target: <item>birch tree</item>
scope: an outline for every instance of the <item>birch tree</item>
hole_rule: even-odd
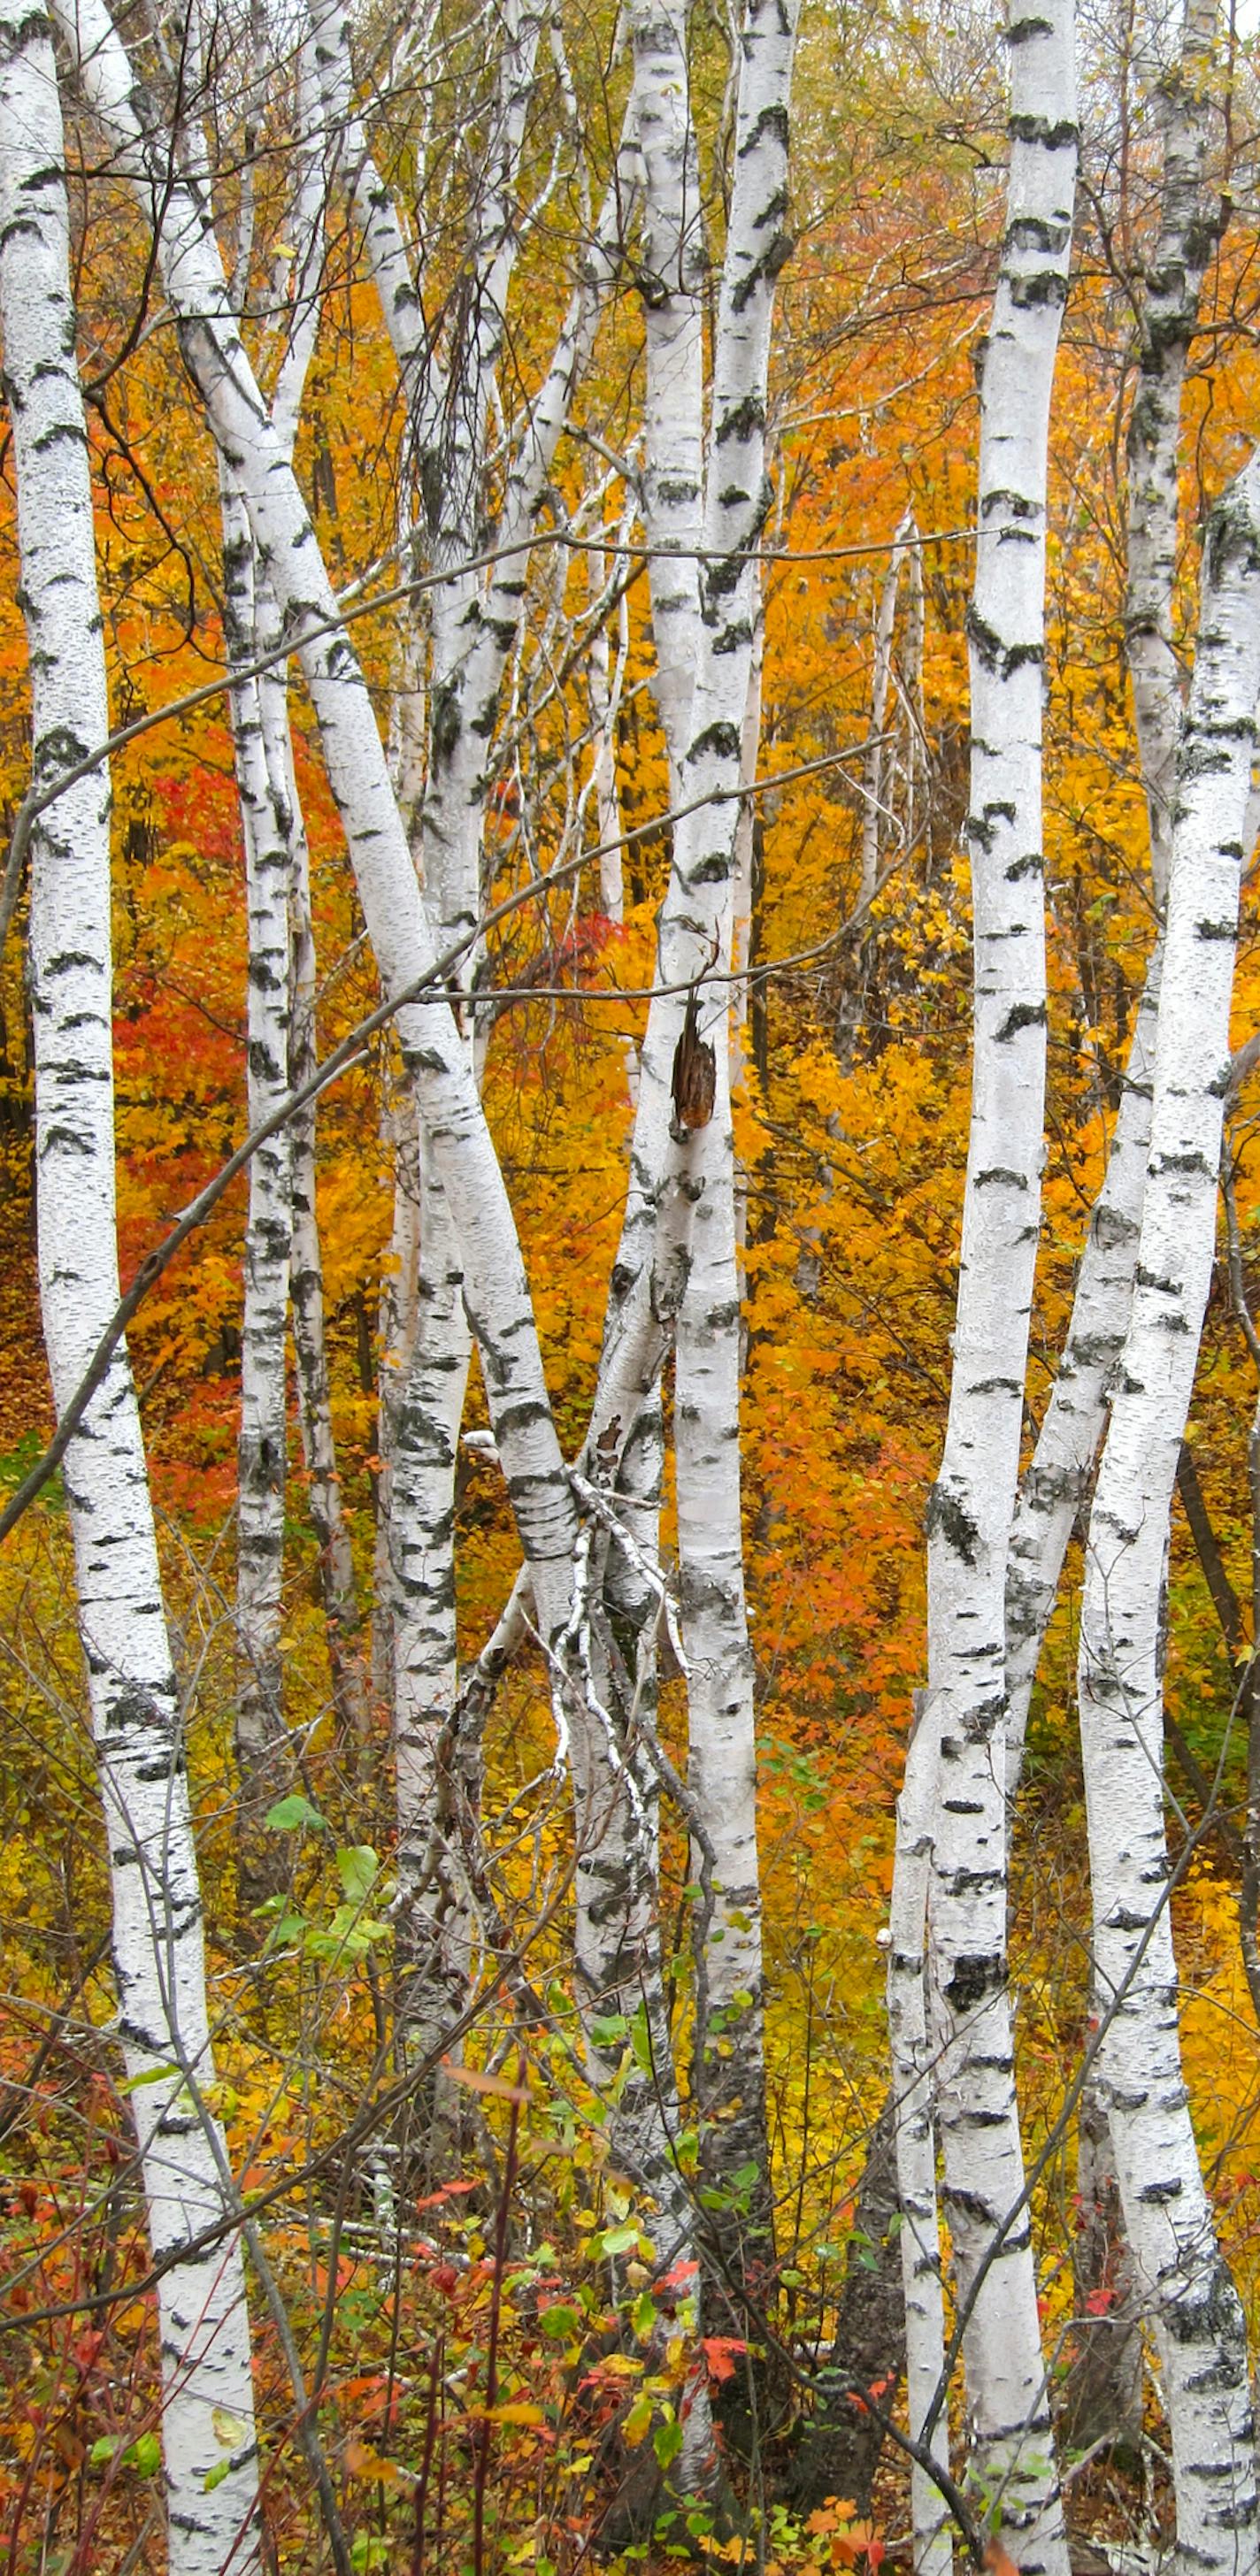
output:
[[[947,2210],[959,2297],[966,2302],[965,2369],[977,2475],[1009,2548],[1027,2570],[1067,2568],[1027,2221],[1009,2222],[1024,2192],[1007,1985],[1004,1763],[1006,1569],[1015,1500],[1040,1197],[1046,1016],[1041,841],[1041,776],[1047,442],[1051,388],[1071,247],[1076,138],[1072,11],[1061,7],[1035,20],[1012,13],[1006,32],[1011,64],[1010,167],[1001,272],[982,362],[977,564],[969,627],[971,690],[971,777],[967,840],[971,865],[975,972],[973,1087],[950,1402],[944,1454],[928,1512],[928,1691],[941,1732],[929,1908]],[[921,2150],[903,2128],[908,2196],[921,2192]],[[908,2248],[908,2296],[921,2254]]]
[[[109,1855],[118,2022],[158,2283],[168,2547],[172,2576],[219,2576],[223,2566],[260,2564],[249,2328],[239,2239],[220,2225],[228,2211],[226,2151],[208,2102],[215,2075],[208,2016],[201,1908],[178,1689],[173,1671],[138,1408],[125,1347],[117,1348],[64,1461],[79,1610]],[[0,12],[0,295],[8,408],[17,467],[19,544],[32,695],[34,784],[45,791],[109,736],[109,718],[86,431],[76,361],[64,140],[47,22],[10,7]],[[34,823],[30,943],[35,1041],[40,1300],[55,1402],[64,1407],[118,1303],[113,1115],[109,774],[99,765],[65,788]]]
[[[236,1747],[240,1788],[238,1869],[241,1910],[251,1914],[274,1889],[283,1849],[265,1829],[265,1813],[287,1788],[288,1752],[280,1649],[287,1452],[287,1328],[292,1217],[290,1131],[282,1126],[251,1161],[245,1245],[237,1521],[237,1636],[242,1665],[236,1715]],[[287,1094],[290,991],[289,890],[292,864],[288,809],[273,783],[264,728],[261,679],[238,677],[231,693],[233,742],[244,839],[248,946],[245,1107],[251,1129],[267,1120]],[[266,644],[256,591],[253,541],[243,503],[225,480],[222,496],[225,632],[230,667],[247,667]]]
[[[1212,1269],[1238,890],[1260,686],[1260,465],[1254,459],[1215,505],[1207,530],[1196,663],[1179,756],[1150,1147],[1132,1311],[1090,1518],[1078,1672],[1094,1917],[1094,1969],[1104,2016],[1098,2061],[1131,2255],[1156,2319],[1172,2442],[1180,2551],[1189,2565],[1249,2570],[1257,2561],[1254,2435],[1241,2307],[1218,2250],[1182,2081],[1162,1787],[1162,1609],[1171,1501]]]
[[[1174,777],[1182,711],[1181,681],[1172,641],[1180,486],[1179,451],[1187,357],[1197,322],[1205,266],[1220,229],[1220,208],[1204,181],[1214,112],[1209,84],[1215,8],[1188,0],[1176,70],[1161,89],[1162,177],[1158,235],[1137,309],[1141,362],[1127,436],[1127,570],[1125,638],[1148,823],[1152,893],[1160,917],[1167,899]],[[1141,994],[1102,1190],[1091,1217],[1066,1340],[1032,1461],[1021,1484],[1007,1575],[1007,1771],[1013,1817],[1033,1683],[1071,1536],[1099,1447],[1129,1321],[1148,1159],[1155,1040],[1163,958],[1161,918]],[[1092,2075],[1086,2082],[1078,2113],[1077,2232],[1074,2254],[1079,2351],[1065,2406],[1070,2433],[1079,2447],[1110,2437],[1137,2442],[1142,2419],[1142,2348],[1132,2263],[1124,2243],[1105,2102]],[[1107,2005],[1097,1992],[1091,2002],[1095,2021]]]

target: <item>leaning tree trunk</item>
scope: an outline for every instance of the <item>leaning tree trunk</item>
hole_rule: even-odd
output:
[[[121,2040],[158,2284],[169,2565],[173,2576],[218,2576],[224,2566],[258,2567],[257,2475],[248,2319],[239,2242],[229,2231],[192,2253],[190,2243],[225,2219],[225,2150],[205,2098],[214,2084],[198,1881],[179,1700],[171,1660],[139,1415],[126,1350],[120,1346],[67,1451],[65,1468],[83,1644],[105,1811]],[[0,10],[0,309],[18,494],[18,536],[33,699],[34,785],[44,791],[109,734],[86,431],[75,358],[65,147],[47,22],[6,3]],[[36,1160],[42,1321],[58,1410],[73,1395],[118,1301],[114,1156],[108,771],[102,763],[64,791],[33,825],[30,934],[36,1067]]]
[[[975,1023],[972,1106],[949,1415],[942,1464],[929,1508],[928,1690],[941,1715],[941,1766],[929,1914],[942,2047],[938,2093],[957,2295],[965,2313],[964,2359],[977,2474],[994,2502],[999,2538],[1024,2569],[1066,2574],[1066,2547],[1051,2433],[1030,2227],[1020,2208],[1024,2185],[1007,1981],[1005,1751],[1005,1581],[1016,1488],[1039,1214],[1046,1034],[1041,785],[1047,446],[1053,370],[1069,266],[1076,159],[1075,86],[1071,0],[1060,0],[1043,15],[1010,19],[1011,159],[1002,265],[982,371],[977,567],[969,625],[971,682],[971,804],[968,825],[974,919]]]
[[[1099,2065],[1131,2254],[1157,2321],[1172,2442],[1180,2560],[1185,2566],[1240,2574],[1257,2566],[1255,2455],[1243,2312],[1217,2246],[1182,2079],[1162,1785],[1162,1609],[1171,1504],[1214,1258],[1216,1201],[1242,845],[1260,690],[1260,459],[1253,460],[1212,511],[1206,540],[1198,650],[1179,763],[1150,1153],[1132,1313],[1091,1515],[1082,1611],[1079,1686],[1094,1913],[1094,1971],[1103,2010]]]

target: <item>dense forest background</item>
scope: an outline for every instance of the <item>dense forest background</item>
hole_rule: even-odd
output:
[[[948,1407],[972,1077],[971,873],[966,845],[980,342],[988,330],[1007,220],[1008,52],[992,15],[946,0],[805,9],[792,93],[789,248],[776,271],[765,434],[769,494],[751,553],[760,711],[739,805],[745,899],[724,984],[715,948],[708,1039],[730,1049],[743,1563],[752,1646],[768,2172],[728,2145],[692,2063],[697,2020],[713,2010],[694,1921],[710,1902],[688,1776],[688,1681],[674,1610],[654,1613],[661,2021],[633,1982],[592,1998],[574,1972],[575,1869],[594,1832],[557,1749],[553,1650],[528,1618],[485,1690],[463,1799],[459,2004],[417,2073],[399,1833],[390,1496],[424,1272],[415,1127],[394,1023],[372,1028],[319,1099],[313,1171],[333,1463],[316,1458],[291,1325],[283,1359],[283,1453],[263,1466],[276,1503],[278,1606],[257,1653],[241,1626],[243,1279],[251,1176],[241,1171],[140,1301],[126,1331],[147,1456],[202,1891],[213,2060],[208,2094],[246,2236],[264,2535],[195,2564],[570,2574],[594,2556],[711,2555],[780,2574],[910,2562],[903,2324],[889,2199],[887,1966],[897,1804],[916,1695],[928,1676],[925,1532]],[[489,560],[511,501],[511,467],[615,174],[635,49],[610,8],[542,18],[509,178],[512,261],[468,516],[435,534],[415,402],[383,319],[357,195],[357,153],[423,261],[425,329],[450,354],[477,342],[504,46],[522,13],[354,14],[355,120],[322,137],[316,250],[301,236],[305,36],[139,8],[119,20],[173,118],[201,147],[244,338],[270,384],[309,314],[295,473],[361,661],[405,815],[422,816],[440,727],[432,589],[458,554]],[[617,264],[532,515],[482,781],[476,970],[451,970],[524,1258],[554,1418],[566,1458],[585,1453],[623,1216],[673,812],[683,802],[658,686],[644,321],[668,296],[633,242]],[[259,1122],[239,746],[224,664],[239,662],[215,450],[155,263],[152,225],[60,35],[73,282],[111,723],[114,1127],[124,1287]],[[151,2080],[123,2061],[111,1954],[111,1875],[85,1687],[70,1512],[59,1468],[7,1534],[0,1557],[0,2554],[14,2574],[164,2565],[163,2396],[136,2103]],[[1048,982],[1043,1212],[1021,1454],[1026,1462],[1060,1365],[1081,1252],[1109,1155],[1158,912],[1128,659],[1130,449],[1182,21],[1124,0],[1085,6],[1077,29],[1081,164],[1049,434],[1043,814]],[[1219,2245],[1260,2330],[1253,1681],[1260,915],[1243,867],[1216,1259],[1172,1519],[1164,1621],[1178,2031]],[[1172,2547],[1174,2512],[1161,2359],[1133,2300],[1142,2385],[1123,2428],[1080,2399],[1091,2329],[1128,2297],[1114,2211],[1100,2270],[1076,2079],[1097,2008],[1076,1679],[1086,1520],[1078,1518],[1038,1671],[1009,1862],[1010,1976],[1029,2219],[1074,2566],[1130,2570]],[[1208,33],[1212,215],[1182,398],[1171,623],[1182,671],[1193,662],[1205,522],[1251,452],[1260,394],[1251,41],[1222,21]],[[26,873],[0,969],[0,1502],[39,1461],[56,1424],[41,1327]],[[319,1058],[378,1010],[381,978],[297,662],[288,671],[294,778],[310,857],[307,998]],[[453,1464],[451,1554],[462,1687],[511,1596],[522,1553],[476,1346]],[[717,6],[682,24],[701,216],[695,297],[707,376],[736,174],[738,30]],[[31,783],[27,644],[13,449],[0,473],[0,796],[11,833]],[[678,2071],[666,2108],[695,2249],[616,2143],[617,2103],[636,2080],[658,2088],[662,2029]],[[664,1357],[659,1569],[679,1592],[672,1349]],[[705,2384],[724,2464],[718,2482],[678,2486],[691,2391]],[[980,2473],[956,2547],[1024,2562]],[[265,1703],[266,1795],[242,1821],[241,1703]]]

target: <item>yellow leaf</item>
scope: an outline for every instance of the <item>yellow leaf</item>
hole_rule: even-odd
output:
[[[651,2399],[642,2393],[635,2401],[625,2419],[621,2429],[623,2438],[628,2447],[637,2447],[645,2438],[651,2426],[653,2411]]]
[[[410,2488],[411,2482],[397,2464],[357,2438],[352,2436],[346,2443],[343,2458],[345,2470],[351,2478],[380,2484],[393,2489]]]

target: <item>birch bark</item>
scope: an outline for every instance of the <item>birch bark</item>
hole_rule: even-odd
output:
[[[975,1022],[972,1106],[949,1415],[942,1464],[929,1509],[928,1689],[941,1708],[941,1777],[929,1908],[943,2054],[939,2090],[947,2207],[959,2296],[975,2296],[963,2350],[978,2477],[1007,2548],[1024,2568],[1066,2576],[1067,2559],[1041,2351],[1031,2239],[1026,2220],[997,2236],[1024,2189],[1007,1986],[1005,1812],[1005,1578],[1014,1506],[1039,1212],[1046,1026],[1041,791],[1047,441],[1051,387],[1069,264],[1076,162],[1075,84],[1071,0],[1060,0],[1042,16],[1010,15],[1011,158],[1002,264],[982,373],[977,569],[969,621],[972,741],[969,840],[974,918]]]
[[[941,1709],[925,1694],[916,1709],[897,1814],[889,1929],[887,2000],[893,2087],[893,2114],[906,2344],[907,2398],[910,2431],[948,2469],[948,2410],[936,2405],[945,2362],[944,2304],[936,2168],[934,2050],[931,2026],[927,1911],[941,1767]],[[953,2558],[951,2523],[928,2471],[916,2461],[911,2473],[914,2576],[949,2576]],[[936,2406],[936,2422],[929,2436],[929,2419]]]
[[[918,539],[913,513],[907,512],[896,529],[881,590],[876,624],[872,682],[870,732],[864,768],[864,800],[859,891],[859,903],[870,905],[877,889],[880,849],[880,824],[888,815],[886,785],[892,774],[892,763],[884,739],[893,674],[893,648],[897,600],[903,567],[909,568],[912,603],[920,597],[915,585]]]
[[[292,1231],[290,1287],[301,1435],[308,1486],[308,1504],[317,1542],[333,1693],[339,1720],[358,1739],[366,1727],[363,1663],[358,1643],[361,1622],[349,1529],[344,1510],[333,1428],[326,1337],[322,1255],[317,1208],[315,1101],[290,1121]],[[288,1077],[291,1090],[300,1089],[314,1073],[317,1060],[316,1007],[316,957],[311,914],[309,847],[290,763],[291,840],[290,909],[292,986]]]
[[[1099,2064],[1131,2253],[1157,2321],[1173,2450],[1179,2557],[1187,2568],[1249,2570],[1257,2566],[1255,2453],[1242,2310],[1217,2246],[1181,2074],[1162,1786],[1161,1615],[1171,1500],[1214,1258],[1216,1200],[1242,842],[1260,688],[1260,461],[1253,460],[1213,509],[1206,540],[1198,650],[1178,765],[1165,960],[1156,1053],[1151,1142],[1132,1313],[1091,1515],[1082,1615],[1079,1685],[1094,1912],[1095,1975],[1106,2015]]]
[[[310,1514],[316,1535],[334,1701],[340,1723],[361,1739],[366,1725],[363,1661],[355,1641],[360,1626],[351,1547],[336,1459],[326,1345],[322,1251],[318,1220],[316,1169],[317,1104],[313,1101],[290,1122],[290,1293],[300,1426]],[[318,333],[333,150],[326,123],[321,62],[323,13],[317,8],[300,50],[297,91],[302,139],[289,232],[296,245],[292,315],[272,402],[272,421],[291,459],[294,449],[305,387]],[[259,675],[260,703],[272,796],[288,842],[289,993],[288,1080],[294,1089],[305,1083],[316,1066],[316,954],[312,919],[309,850],[294,763],[287,676],[282,662]],[[280,629],[269,587],[263,586],[265,642],[278,643]]]
[[[1163,92],[1164,144],[1160,233],[1140,313],[1140,378],[1130,417],[1127,445],[1129,577],[1126,632],[1136,728],[1149,818],[1152,878],[1157,907],[1162,914],[1168,892],[1177,747],[1182,711],[1181,680],[1172,639],[1178,527],[1180,422],[1186,359],[1195,326],[1203,278],[1220,230],[1219,210],[1205,196],[1204,175],[1213,114],[1209,83],[1218,0],[1187,0],[1177,74]]]
[[[634,0],[630,14],[635,80],[632,113],[643,195],[638,282],[644,308],[645,376],[643,514],[649,549],[649,575],[656,663],[654,688],[669,760],[671,802],[682,802],[699,608],[699,546],[703,508],[703,294],[707,268],[687,54],[687,8],[664,0]]]
[[[277,1836],[266,1831],[265,1813],[289,1786],[280,1647],[287,1439],[286,1345],[291,1235],[291,1133],[282,1126],[251,1160],[245,1244],[238,1486],[237,1642],[241,1665],[236,1707],[238,1898],[242,1914],[250,1917],[278,1885],[286,1863]],[[288,1076],[290,847],[287,805],[275,795],[264,731],[261,676],[235,678],[230,693],[234,756],[243,835],[248,933],[246,1107],[250,1129],[268,1119],[285,1096]],[[256,589],[253,541],[243,503],[225,473],[221,479],[225,638],[229,667],[239,672],[267,647]]]
[[[204,2101],[215,2076],[207,2016],[201,1908],[177,1689],[172,1667],[139,1416],[127,1355],[120,1347],[66,1454],[65,1471],[88,1682],[109,1849],[118,2024],[140,2154],[152,2252],[171,2261],[158,2286],[169,2565],[173,2576],[218,2576],[224,2564],[259,2565],[256,2462],[248,2319],[239,2243],[232,2234],[196,2256],[179,2250],[223,2217],[222,2145]],[[18,533],[32,685],[35,782],[44,787],[107,737],[109,724],[86,433],[76,362],[64,141],[48,21],[5,1],[0,10],[0,311],[18,490]],[[43,813],[32,831],[31,925],[41,1314],[57,1406],[74,1392],[119,1299],[115,1221],[108,776],[98,766]]]

